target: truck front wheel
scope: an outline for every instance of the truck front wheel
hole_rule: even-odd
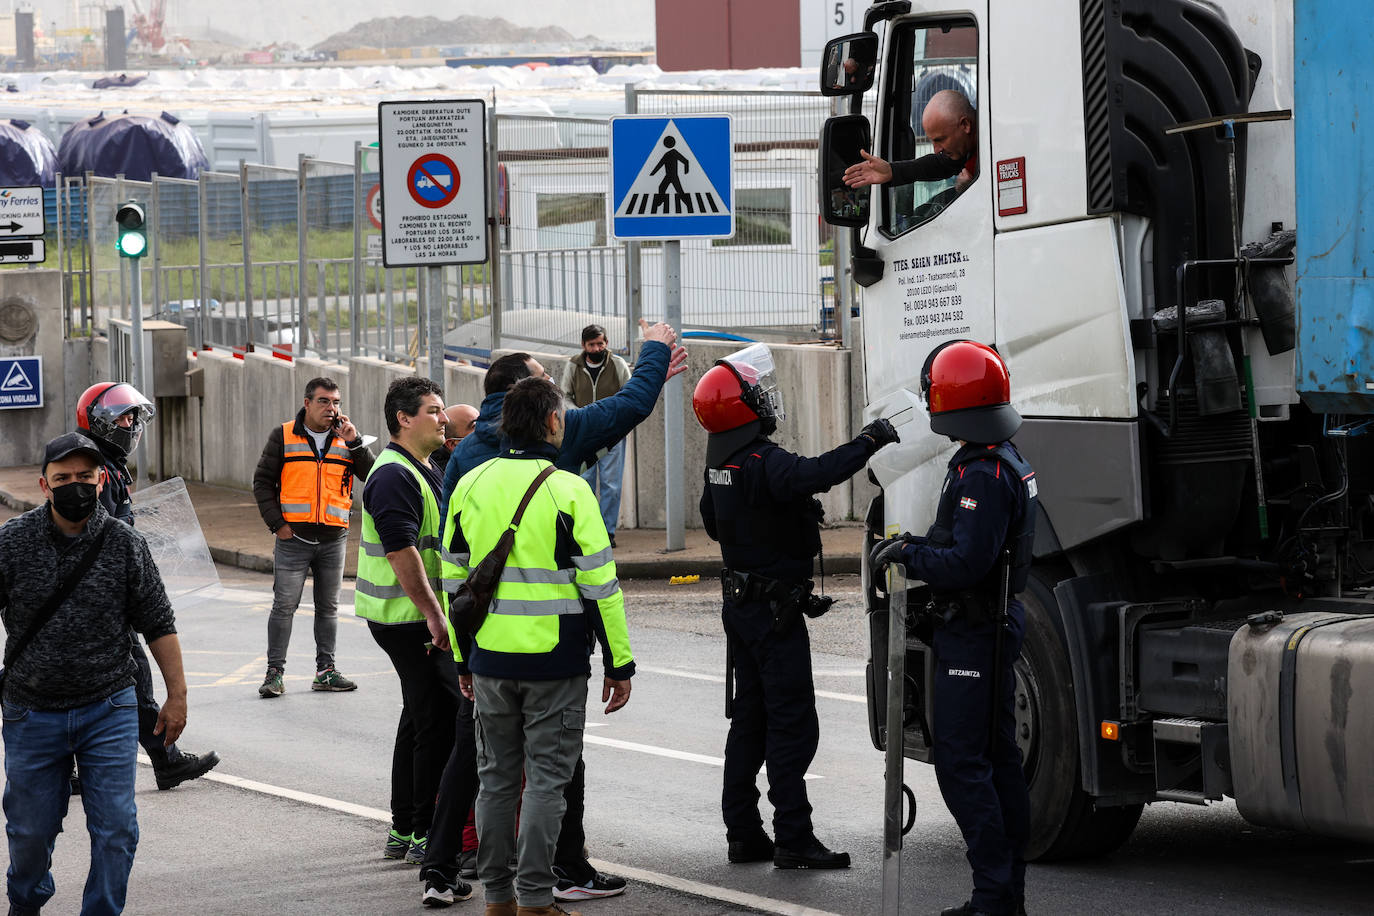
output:
[[[1030,794],[1031,828],[1025,859],[1044,861],[1102,855],[1115,850],[1130,836],[1142,812],[1142,804],[1101,808],[1082,790],[1076,714],[1071,667],[1056,622],[1058,608],[1052,590],[1054,581],[1037,568],[1020,597],[1025,607],[1025,636],[1021,655],[1015,666],[1017,739]]]

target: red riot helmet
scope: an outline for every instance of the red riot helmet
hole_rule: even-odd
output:
[[[699,422],[708,433],[723,433],[756,421],[763,421],[765,435],[771,433],[784,415],[781,393],[776,388],[771,352],[765,344],[755,344],[719,360],[704,374],[694,390],[693,407]]]
[[[76,410],[76,421],[80,429],[127,455],[134,450],[147,424],[155,415],[155,408],[136,388],[126,383],[103,382],[90,386],[79,398]],[[132,424],[126,427],[119,425],[118,420],[126,414],[132,414]]]
[[[999,354],[988,345],[968,340],[954,340],[943,343],[934,349],[926,359],[921,376],[921,393],[929,411],[932,430],[958,440],[981,444],[995,444],[1011,438],[1021,426],[1021,417],[1010,404],[1009,371]]]

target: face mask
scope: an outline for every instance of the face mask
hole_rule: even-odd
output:
[[[84,520],[92,514],[98,500],[97,485],[93,483],[75,482],[52,489],[52,503],[55,510],[60,516],[70,522],[76,523]]]

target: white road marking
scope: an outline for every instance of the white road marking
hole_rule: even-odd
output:
[[[691,679],[723,684],[726,679],[721,675],[707,674],[676,669],[636,664],[636,671]],[[817,697],[867,705],[866,696],[848,694],[824,690],[813,691]]]
[[[600,871],[615,873],[636,881],[727,903],[748,907],[779,916],[838,916],[829,912],[789,902],[747,893],[598,859],[591,859],[591,864]],[[391,816],[387,811],[216,772],[204,774],[201,779],[249,791],[303,803],[381,823],[391,823]],[[138,758],[141,764],[151,766],[150,760],[140,751]]]
[[[725,762],[723,758],[626,741],[618,739],[588,735],[583,738],[584,743],[594,744],[658,756],[721,767]],[[825,777],[807,772],[804,778],[808,780],[816,780]]]
[[[595,869],[620,875],[629,879],[727,903],[747,907],[780,916],[838,916],[830,912],[785,901],[707,884],[593,858],[589,860]]]

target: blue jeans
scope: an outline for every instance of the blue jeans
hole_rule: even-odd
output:
[[[138,714],[135,688],[128,687],[92,704],[66,711],[44,711],[3,703],[3,725],[6,782],[3,799],[10,863],[7,874],[8,898],[15,913],[37,912],[54,894],[55,888],[50,868],[53,848],[67,810],[72,757],[77,761],[82,776],[82,800],[91,842],[91,862],[80,911],[85,916],[122,913],[139,835],[136,817],[135,784]]]
[[[300,602],[307,573],[313,574],[314,620],[314,634],[316,646],[316,671],[322,671],[333,665],[337,630],[337,602],[342,583],[347,541],[347,536],[313,543],[294,537],[288,540],[276,539],[274,549],[274,597],[268,623],[268,666],[284,670],[294,615]]]
[[[625,456],[625,441],[622,439],[601,458],[581,475],[598,495],[600,511],[608,534],[614,536],[617,526],[620,504],[620,498]],[[598,488],[598,477],[601,483]]]

